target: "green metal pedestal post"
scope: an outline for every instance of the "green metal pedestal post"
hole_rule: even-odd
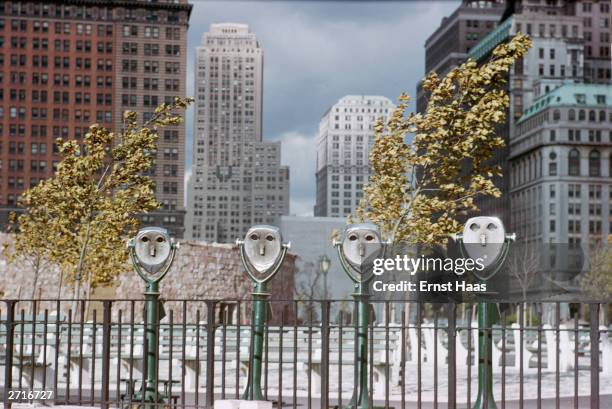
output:
[[[358,304],[358,309],[357,348],[358,355],[356,372],[357,370],[358,384],[346,409],[355,408],[355,401],[357,401],[357,409],[372,409],[371,402],[368,386],[368,336],[369,314],[369,281],[355,284],[356,292],[352,295]]]
[[[159,312],[159,289],[158,282],[149,282],[145,293],[146,303],[146,326],[147,330],[145,336],[145,340],[147,348],[147,357],[146,355],[147,364],[146,385],[143,392],[147,409],[155,407],[156,399],[160,400],[156,393],[157,387],[158,353],[159,331],[159,323],[160,319]]]
[[[495,310],[495,304],[480,302],[478,306],[478,390],[477,399],[472,409],[497,409],[494,399],[493,392],[492,350],[493,346],[492,337],[492,320]],[[486,366],[485,363],[485,356],[486,358]]]
[[[255,290],[253,294],[253,311],[252,315],[253,325],[253,340],[251,360],[249,364],[249,372],[247,385],[242,397],[245,400],[264,400],[261,390],[261,382],[264,336],[264,327],[266,319],[268,293],[267,292],[267,282],[255,282]]]

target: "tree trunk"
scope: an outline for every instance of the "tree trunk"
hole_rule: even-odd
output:
[[[80,289],[80,280],[81,279],[77,278],[74,283],[73,288],[72,303],[71,307],[72,315],[73,322],[76,318],[77,308],[77,301],[79,297]]]
[[[60,267],[59,287],[58,285],[58,294],[57,296],[58,300],[61,299],[61,294],[63,283],[63,271]]]
[[[91,271],[88,271],[87,287],[86,304],[85,313],[85,317],[88,317],[89,315],[90,301],[92,289],[92,275]]]
[[[40,261],[40,256],[36,256],[33,267],[34,267],[34,274],[31,292],[31,300],[34,300],[36,297],[36,292],[39,275]],[[34,310],[33,312],[33,303],[31,303],[31,312],[32,316],[35,312]]]
[[[34,275],[32,287],[31,299],[35,299],[38,280],[39,278],[40,261],[40,257],[38,254],[34,263]]]
[[[91,221],[87,223],[84,240],[81,250],[76,270],[76,278],[74,287],[72,309],[75,318],[76,316],[77,299],[80,297],[82,275],[85,256],[87,252],[89,237],[90,237]]]

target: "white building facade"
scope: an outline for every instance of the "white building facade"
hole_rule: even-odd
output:
[[[349,95],[342,98],[325,113],[320,122],[319,131],[316,141],[316,201],[314,211],[314,216],[333,217],[346,217],[354,212],[363,196],[363,186],[367,184],[370,173],[369,162],[369,150],[374,141],[374,126],[379,118],[386,120],[392,113],[394,105],[390,99],[380,96]]]
[[[203,240],[211,242],[232,242],[254,224],[273,223],[278,216],[287,214],[289,210],[289,169],[280,165],[281,146],[278,142],[262,142],[263,52],[256,37],[245,24],[225,23],[211,25],[209,32],[203,34],[202,45],[196,48],[194,138],[192,175],[188,183],[188,212],[186,224],[186,236],[194,240]]]

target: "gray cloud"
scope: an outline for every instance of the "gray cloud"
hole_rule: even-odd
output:
[[[438,27],[443,16],[449,15],[457,6],[458,1],[368,2],[297,2],[287,1],[265,2],[233,2],[207,1],[195,3],[189,32],[188,91],[193,93],[193,50],[200,43],[202,35],[213,22],[239,22],[249,24],[264,49],[264,140],[283,140],[283,163],[291,165],[291,212],[295,214],[311,214],[314,201],[314,140],[322,114],[341,97],[348,94],[365,94],[384,95],[394,100],[403,91],[414,95],[416,82],[423,76],[425,39]],[[192,111],[188,117],[187,166],[191,164],[191,133],[193,126]]]

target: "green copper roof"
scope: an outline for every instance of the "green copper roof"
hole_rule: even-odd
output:
[[[536,114],[546,109],[553,107],[567,106],[580,107],[612,107],[612,85],[598,84],[566,84],[560,86],[546,94],[541,96],[529,107],[523,111],[523,114],[517,123],[521,123]]]
[[[468,57],[478,61],[484,57],[494,49],[498,45],[507,40],[510,36],[510,31],[512,24],[513,18],[509,17],[499,25],[491,32],[487,35],[477,44],[472,48],[468,54]]]

